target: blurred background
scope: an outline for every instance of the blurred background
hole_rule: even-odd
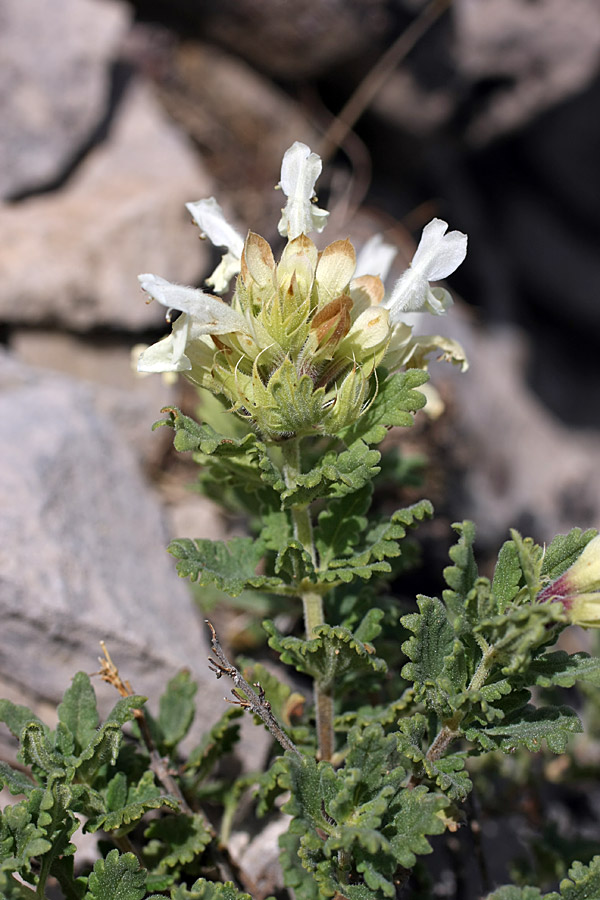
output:
[[[3,0],[0,9],[0,197],[0,331],[4,347],[0,369],[1,429],[0,610],[4,624],[0,668],[5,693],[28,691],[41,702],[60,694],[76,665],[90,671],[98,637],[110,637],[113,656],[128,659],[135,690],[151,692],[166,672],[197,657],[198,634],[174,614],[164,628],[164,609],[178,611],[189,600],[164,550],[168,536],[224,537],[239,525],[221,518],[209,501],[185,489],[195,473],[171,453],[168,429],[149,433],[161,407],[174,403],[193,410],[196,399],[189,386],[134,376],[130,362],[132,346],[156,340],[165,332],[163,309],[145,303],[135,277],[146,270],[181,283],[200,285],[218,259],[190,222],[183,203],[214,195],[242,232],[249,226],[273,240],[282,196],[274,191],[283,152],[295,140],[305,141],[328,161],[318,186],[320,204],[333,211],[326,241],[350,235],[358,246],[377,230],[399,247],[396,275],[407,265],[423,225],[436,215],[469,234],[469,255],[450,283],[458,303],[442,323],[445,331],[465,343],[472,369],[462,376],[437,363],[431,373],[447,409],[435,422],[422,415],[402,446],[429,458],[425,488],[440,514],[434,533],[447,545],[452,520],[473,517],[478,522],[481,552],[496,551],[511,525],[543,542],[559,531],[600,524],[598,339],[600,330],[600,11],[597,0],[224,0],[55,0],[50,17],[40,0]],[[222,690],[211,685],[206,695],[220,705]]]

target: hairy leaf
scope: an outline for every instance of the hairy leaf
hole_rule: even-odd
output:
[[[541,568],[541,575],[551,581],[555,579],[574,563],[585,547],[598,533],[596,529],[589,529],[583,532],[578,528],[574,528],[566,535],[557,535],[545,550]]]
[[[307,504],[319,498],[338,498],[358,491],[370,482],[379,472],[380,453],[369,448],[367,444],[360,440],[353,443],[350,448],[339,453],[333,450],[326,453],[318,464],[307,473],[296,476],[295,484],[284,489],[281,493],[282,504],[286,508]]]
[[[141,868],[139,862],[133,853],[127,853],[120,855],[118,850],[114,849],[110,851],[105,859],[97,860],[88,881],[88,890],[83,900],[143,900],[146,894],[146,870]]]
[[[468,740],[478,742],[484,750],[499,749],[507,753],[513,752],[518,745],[523,745],[533,752],[540,751],[544,739],[553,753],[564,753],[570,734],[579,733],[583,730],[579,718],[573,710],[565,706],[535,708],[528,705],[511,717],[507,716],[499,725],[468,728],[465,733]]]
[[[86,830],[93,833],[101,828],[105,831],[110,831],[137,822],[148,810],[166,807],[175,810],[179,808],[176,799],[168,795],[163,795],[155,783],[153,773],[147,770],[137,784],[129,786],[126,799],[123,798],[122,783],[122,774],[118,775],[119,780],[107,794],[107,812],[87,821]]]
[[[498,613],[503,613],[506,608],[517,595],[523,575],[514,541],[505,541],[499,553],[492,583],[492,592],[496,601]]]
[[[173,868],[190,863],[197,857],[201,855],[212,839],[212,835],[200,813],[192,816],[167,816],[152,821],[144,833],[148,839],[159,842],[161,846],[160,856],[157,871],[161,873]]]
[[[324,689],[339,685],[341,677],[350,673],[354,675],[366,671],[385,672],[387,667],[384,661],[376,656],[372,646],[359,640],[350,630],[339,626],[322,625],[314,629],[314,637],[308,640],[281,635],[271,621],[267,620],[262,624],[269,636],[269,645],[280,653],[282,661],[296,667],[298,671],[312,675]]]
[[[185,767],[186,772],[194,773],[196,781],[200,781],[209,774],[218,760],[230,752],[239,739],[240,726],[235,720],[242,717],[243,711],[235,706],[227,709],[217,722],[203,736],[199,745],[190,752]]]
[[[169,552],[178,559],[177,570],[180,576],[187,577],[201,585],[213,584],[233,597],[238,596],[246,587],[276,589],[284,584],[281,578],[256,574],[256,569],[264,553],[264,546],[251,538],[236,537],[227,542],[221,541],[181,539],[172,541],[168,548]]]
[[[188,670],[183,670],[168,682],[166,692],[160,697],[158,722],[163,746],[171,752],[187,734],[194,718],[195,712],[194,698],[197,691],[197,684],[192,680]]]
[[[79,672],[74,676],[70,688],[66,691],[62,702],[57,709],[59,720],[67,726],[75,740],[75,752],[77,753],[84,749],[94,738],[99,721],[96,703],[96,696],[88,675],[83,672]]]
[[[379,443],[385,436],[389,428],[393,426],[410,427],[413,422],[413,413],[425,406],[425,396],[415,389],[425,383],[429,376],[421,369],[411,369],[405,372],[382,378],[376,400],[357,422],[341,433],[341,437],[348,446],[360,439],[367,444]]]

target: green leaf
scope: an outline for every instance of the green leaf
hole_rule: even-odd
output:
[[[495,661],[502,666],[502,673],[507,675],[519,673],[527,667],[538,648],[556,639],[556,631],[553,626],[564,623],[566,618],[559,604],[526,604],[513,607],[508,607],[503,614],[482,620],[474,629],[476,633],[483,635],[487,643],[494,646]]]
[[[118,773],[118,781],[112,785],[107,793],[107,811],[89,820],[86,826],[86,830],[93,833],[102,828],[105,832],[130,825],[141,819],[148,810],[166,807],[178,811],[178,802],[171,795],[162,795],[160,789],[156,786],[153,773],[147,770],[137,784],[129,786],[126,798],[123,802],[123,787],[122,774]]]
[[[66,691],[62,702],[57,709],[59,720],[69,729],[75,740],[75,752],[81,752],[94,738],[99,721],[96,703],[96,696],[88,675],[83,672],[78,672],[74,677],[70,688]]]
[[[313,676],[324,691],[340,685],[340,679],[350,673],[355,675],[369,671],[383,674],[388,668],[383,660],[374,655],[374,647],[361,641],[348,629],[339,626],[321,625],[313,630],[314,637],[308,640],[282,635],[270,620],[266,620],[262,625],[269,636],[269,645],[279,653],[283,662],[295,666],[297,670]]]
[[[45,828],[37,824],[37,810],[44,794],[43,790],[37,789],[33,792],[33,802],[26,800],[11,806],[7,806],[0,814],[0,868],[8,871],[31,872],[31,859],[41,856],[51,850],[52,844],[46,837],[46,832]]]
[[[366,484],[362,489],[337,500],[332,500],[324,510],[320,513],[314,533],[315,545],[319,555],[319,562],[322,569],[326,568],[330,561],[336,557],[348,556],[358,541],[361,533],[367,528],[368,521],[365,515],[370,506],[373,488],[371,484]]]
[[[518,593],[523,573],[519,561],[519,556],[514,541],[507,541],[503,545],[498,556],[492,583],[492,592],[496,600],[498,613],[503,613],[506,608],[514,599]]]
[[[182,887],[173,892],[171,896],[172,900],[253,900],[249,894],[238,891],[232,882],[218,883],[210,882],[202,878],[196,881],[188,891]],[[273,900],[273,898],[266,898],[266,900]]]
[[[473,551],[473,544],[475,537],[475,527],[473,523],[467,520],[461,523],[454,523],[452,527],[460,536],[458,542],[450,549],[449,554],[454,565],[445,568],[443,574],[449,589],[443,592],[443,597],[449,612],[452,621],[462,619],[467,597],[474,586],[478,576],[478,572]]]
[[[429,376],[422,369],[412,369],[402,373],[398,373],[381,379],[377,396],[371,406],[354,425],[341,432],[340,436],[348,446],[360,439],[367,444],[379,443],[385,436],[389,428],[393,426],[410,427],[413,422],[413,413],[425,406],[425,396],[414,389],[428,381]]]
[[[433,507],[429,501],[423,500],[411,506],[398,510],[387,520],[371,525],[365,533],[363,546],[356,548],[353,556],[347,558],[343,557],[329,560],[328,569],[320,569],[317,573],[317,580],[323,583],[338,582],[348,583],[357,577],[367,580],[376,572],[386,573],[391,571],[391,566],[385,559],[400,557],[402,552],[398,542],[406,537],[407,528],[415,526],[424,519],[433,515]]]
[[[531,538],[527,538],[523,539],[517,530],[511,529],[511,535],[519,560],[519,564],[524,576],[526,586],[528,590],[530,603],[534,603],[540,588],[541,571],[543,555],[543,551],[541,547],[535,544]]]
[[[424,785],[418,785],[411,791],[406,789],[400,793],[397,801],[399,808],[394,816],[393,823],[389,828],[389,835],[393,853],[398,864],[407,868],[412,868],[416,861],[416,856],[431,853],[432,849],[427,839],[429,835],[441,834],[445,829],[442,819],[437,815],[447,803],[446,799],[437,794],[430,793]]]
[[[578,861],[574,862],[568,874],[568,878],[560,882],[560,897],[564,900],[592,900],[592,898],[600,897],[600,856],[595,856],[587,867]]]
[[[429,778],[436,785],[452,800],[465,800],[471,790],[472,784],[465,768],[465,753],[452,753],[434,761],[427,758],[425,745],[428,732],[426,717],[420,714],[415,714],[408,718],[403,718],[400,722],[400,733],[396,735],[399,751],[405,756],[416,764],[414,771],[419,779]]]
[[[558,535],[544,551],[541,569],[541,575],[550,581],[554,580],[575,562],[585,547],[598,533],[596,529],[589,529],[583,532],[578,528],[574,528],[566,535]]]
[[[464,732],[467,739],[478,743],[486,750],[499,749],[507,753],[513,752],[518,745],[523,745],[533,752],[541,750],[544,739],[553,753],[564,753],[570,734],[582,732],[581,722],[575,712],[567,706],[536,708],[528,705],[512,716],[507,716],[499,725],[476,728],[469,728]]]
[[[31,722],[36,722],[47,732],[46,727],[36,715],[28,708],[24,706],[15,704],[8,700],[4,699],[0,699],[0,721],[4,722],[14,737],[20,739],[24,727]]]
[[[445,659],[453,653],[455,642],[455,633],[449,621],[445,607],[439,599],[420,596],[417,600],[420,612],[404,616],[401,621],[405,628],[414,633],[402,646],[402,650],[411,661],[405,665],[402,671],[402,677],[415,682],[417,691],[428,685],[434,686],[445,667]]]
[[[12,795],[27,794],[36,787],[32,780],[24,774],[14,769],[4,761],[0,761],[0,788],[6,787]]]
[[[149,840],[158,841],[163,846],[157,871],[161,873],[173,868],[190,863],[197,857],[201,856],[205,849],[210,843],[213,836],[199,813],[192,816],[167,816],[152,821],[144,833]]]
[[[97,860],[88,881],[88,890],[83,900],[143,900],[146,894],[146,870],[141,868],[137,859],[133,853],[121,854],[115,849],[110,851],[105,859]]]
[[[543,897],[539,889],[535,887],[520,887],[512,886],[503,886],[487,896],[484,900],[551,900],[552,896],[559,900],[558,895],[546,895]]]
[[[194,698],[197,691],[197,684],[192,680],[188,670],[183,670],[168,682],[166,690],[160,698],[159,707],[158,725],[161,733],[162,743],[167,750],[172,751],[187,734],[194,718],[195,712]]]
[[[281,494],[282,504],[286,508],[308,504],[319,498],[338,498],[358,491],[370,482],[380,470],[378,464],[381,453],[371,449],[362,441],[355,441],[350,448],[339,453],[334,450],[327,452],[318,464],[306,474],[300,474],[295,477],[295,484],[284,489]]]
[[[186,772],[194,772],[197,781],[201,780],[209,774],[218,760],[230,752],[239,739],[240,726],[235,720],[243,717],[243,711],[236,707],[231,707],[225,712],[209,731],[204,734],[199,745],[190,752],[185,767]]]
[[[203,586],[213,584],[233,597],[238,596],[245,588],[250,587],[275,590],[284,584],[281,578],[256,574],[256,569],[263,556],[265,546],[251,538],[235,537],[228,542],[199,539],[195,541],[188,539],[173,540],[167,550],[178,559],[177,570],[180,577],[187,577]]]
[[[540,655],[534,660],[524,674],[528,684],[544,687],[555,685],[562,687],[571,687],[579,680],[591,683],[597,686],[600,685],[600,659],[590,656],[583,652],[569,654],[561,650]]]

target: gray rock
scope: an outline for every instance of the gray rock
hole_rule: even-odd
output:
[[[127,28],[130,15],[126,5],[108,0],[55,0],[49,9],[42,0],[4,0],[0,9],[0,59],[3,75],[0,84],[0,106],[2,110],[2,127],[0,131],[0,198],[43,187],[60,177],[106,114],[110,84],[110,63]]]
[[[566,427],[549,413],[527,386],[524,374],[527,356],[527,341],[521,333],[511,328],[488,330],[477,328],[455,307],[439,329],[461,340],[471,364],[467,374],[441,375],[452,380],[452,452],[446,463],[462,470],[459,489],[451,501],[453,518],[475,520],[480,544],[495,548],[509,537],[509,528],[514,527],[539,542],[550,541],[557,533],[565,533],[574,527],[598,527],[600,523],[600,483],[597,476],[600,442],[597,432]],[[434,374],[434,384],[440,373],[439,367]]]
[[[205,252],[183,203],[210,195],[211,184],[186,138],[170,123],[147,87],[136,82],[128,90],[106,143],[92,151],[63,190],[32,198],[11,206],[0,207],[0,320],[16,323],[55,324],[81,330],[96,326],[130,329],[155,327],[164,321],[164,309],[156,304],[146,304],[137,284],[137,273],[151,271],[178,282],[195,283],[207,269]]]
[[[475,79],[504,79],[502,86],[493,92],[469,128],[469,136],[475,143],[482,143],[524,124],[545,109],[575,94],[588,84],[598,72],[600,44],[600,7],[596,0],[572,0],[568,5],[561,0],[546,0],[542,3],[532,3],[526,0],[458,0],[453,5],[456,33],[455,59],[463,76]]]
[[[0,359],[0,509],[0,618],[3,624],[0,645],[0,681],[16,702],[56,703],[77,670],[92,672],[98,669],[99,641],[104,639],[115,662],[136,691],[147,695],[155,705],[167,679],[186,665],[200,683],[198,729],[205,728],[222,714],[226,690],[206,668],[207,642],[186,583],[175,575],[174,563],[165,550],[167,538],[158,501],[141,476],[135,460],[108,419],[98,412],[92,387],[61,376],[27,367],[4,355]],[[97,683],[104,711],[116,701],[114,690]],[[261,729],[253,740],[262,741]]]

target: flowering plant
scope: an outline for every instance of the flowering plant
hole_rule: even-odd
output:
[[[69,900],[138,900],[168,896],[176,900],[262,900],[273,890],[279,898],[353,900],[441,896],[419,859],[432,852],[431,837],[458,831],[474,782],[485,784],[486,759],[542,749],[565,755],[570,735],[582,730],[579,715],[549,692],[581,683],[600,684],[600,659],[550,649],[568,624],[598,625],[600,539],[593,530],[558,536],[545,550],[515,531],[501,549],[491,578],[479,574],[473,547],[476,530],[471,522],[458,523],[441,598],[419,595],[412,609],[394,596],[393,582],[415,563],[417,549],[407,533],[434,513],[426,499],[384,516],[375,511],[373,483],[383,464],[378,446],[392,426],[408,427],[426,399],[418,389],[427,382],[427,359],[434,352],[466,369],[463,349],[451,338],[414,334],[414,313],[444,314],[452,303],[447,290],[431,284],[449,276],[465,258],[467,237],[436,218],[425,227],[412,262],[387,295],[384,284],[395,252],[376,236],[357,254],[349,239],[337,240],[320,251],[308,234],[324,231],[328,213],[315,204],[314,192],[322,161],[298,142],[284,155],[280,184],[286,199],[278,229],[286,243],[277,263],[266,240],[251,231],[245,239],[227,223],[214,198],[187,204],[198,227],[226,253],[207,281],[215,293],[169,283],[157,275],[140,275],[143,291],[167,308],[172,332],[140,355],[140,371],[180,373],[221,400],[228,413],[226,434],[171,407],[161,424],[172,429],[176,450],[192,453],[212,494],[248,513],[249,535],[226,541],[178,539],[169,545],[181,576],[234,597],[257,591],[275,617],[262,622],[269,648],[294,673],[294,686],[258,662],[231,662],[211,624],[212,670],[233,681],[233,705],[189,754],[180,747],[193,719],[195,686],[186,672],[171,681],[154,718],[122,679],[107,653],[102,674],[123,696],[101,726],[88,676],[78,673],[58,710],[59,723],[54,732],[22,707],[1,700],[0,717],[21,741],[20,761],[28,774],[0,763],[0,781],[25,799],[4,811],[0,825],[0,889],[7,898],[44,897],[48,880],[54,877]],[[259,813],[277,817],[282,878],[264,889],[235,857],[230,840],[238,803],[253,787]],[[240,738],[236,718],[250,711],[275,739],[268,767],[229,781],[214,776],[214,766]],[[575,863],[552,900],[600,897],[600,857],[585,865]],[[83,816],[87,832],[103,831],[110,842],[91,872],[74,870],[71,838]],[[489,900],[536,900],[538,888],[510,886],[487,894]],[[123,743],[122,725],[135,719],[136,750]],[[230,301],[221,299],[236,278]]]

